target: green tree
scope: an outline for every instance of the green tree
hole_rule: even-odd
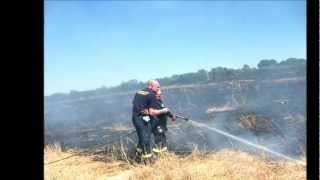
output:
[[[194,79],[192,79],[196,82],[204,82],[209,81],[209,76],[207,71],[203,69],[202,69],[198,71],[196,71],[198,72],[194,74]]]
[[[287,60],[280,62],[280,65],[292,67],[302,66],[306,65],[306,60],[304,59],[292,58],[288,58]]]
[[[266,68],[270,68],[274,67],[278,64],[276,60],[272,59],[269,60],[265,59],[263,60],[261,60],[258,64],[258,68],[261,69]]]

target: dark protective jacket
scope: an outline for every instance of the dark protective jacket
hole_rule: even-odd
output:
[[[158,106],[155,92],[154,92],[148,88],[143,88],[136,92],[136,93],[133,100],[133,116],[143,115],[142,112],[144,110],[149,108],[153,108],[157,109]]]

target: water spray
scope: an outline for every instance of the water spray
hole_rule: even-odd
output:
[[[195,122],[197,121],[191,120],[189,119],[190,122],[195,125],[199,127],[204,127],[208,129],[216,132],[223,135],[238,141],[256,148],[259,149],[263,150],[272,154],[283,158],[289,160],[296,162],[305,166],[306,164],[306,163],[300,160],[295,159],[285,155],[278,152],[276,152],[261,145],[256,144],[244,139],[231,134],[207,125],[203,123]]]

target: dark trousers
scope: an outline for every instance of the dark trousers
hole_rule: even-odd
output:
[[[151,145],[150,147],[151,141],[151,135],[152,131],[151,122],[147,122],[142,119],[142,116],[133,116],[132,119],[133,124],[136,130],[138,137],[138,148],[142,149],[143,153],[146,154],[150,154],[151,152]]]
[[[157,147],[162,148],[167,146],[166,140],[166,136],[164,130],[163,132],[159,132],[158,128],[157,130],[156,128],[153,132],[154,136],[155,144]],[[161,126],[160,127],[161,129]]]
[[[157,116],[159,117],[152,118],[152,132],[154,136],[155,145],[159,148],[166,147],[167,145],[165,131],[167,131],[167,117],[163,116]]]

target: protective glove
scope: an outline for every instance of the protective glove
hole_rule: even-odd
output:
[[[175,122],[177,118],[176,116],[169,111],[167,114],[171,119],[174,123]]]
[[[174,123],[176,121],[177,117],[174,115],[172,115],[171,119]]]

